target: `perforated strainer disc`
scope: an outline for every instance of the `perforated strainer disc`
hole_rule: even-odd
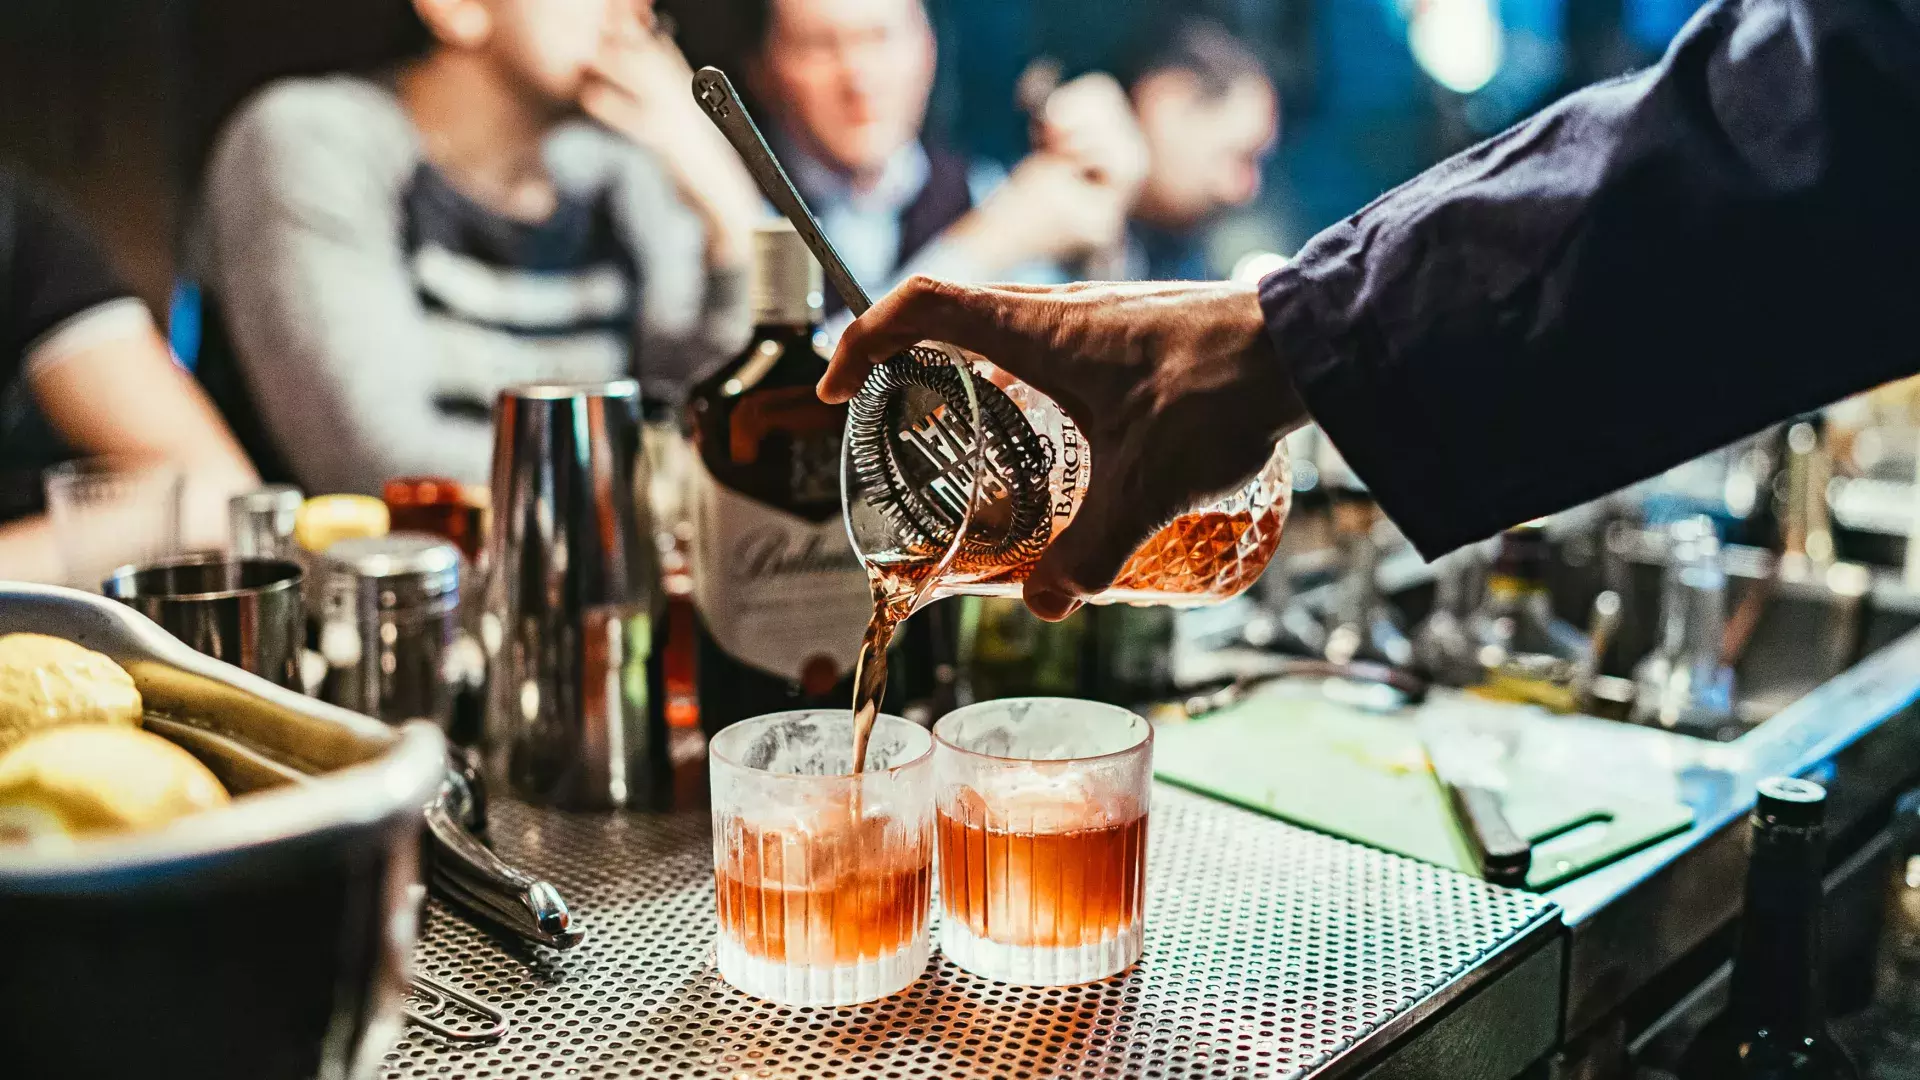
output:
[[[865,558],[885,552],[948,553],[960,539],[960,554],[970,562],[1020,563],[1037,557],[1050,539],[1048,482],[1053,452],[1006,393],[982,378],[963,376],[964,360],[940,348],[922,344],[876,367],[849,409],[844,486],[855,547]]]

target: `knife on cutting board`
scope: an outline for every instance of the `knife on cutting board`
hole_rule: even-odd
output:
[[[1532,843],[1509,822],[1504,807],[1505,777],[1499,772],[1498,761],[1505,753],[1498,748],[1490,755],[1476,744],[1483,740],[1419,723],[1421,745],[1431,767],[1447,798],[1447,803],[1486,881],[1511,887],[1525,887],[1532,862]]]

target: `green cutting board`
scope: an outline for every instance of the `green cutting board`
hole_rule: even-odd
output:
[[[1475,875],[1479,870],[1423,751],[1412,709],[1392,714],[1374,713],[1296,688],[1264,694],[1198,720],[1160,725],[1155,732],[1154,769],[1160,779],[1315,829]],[[1558,772],[1515,769],[1508,779],[1502,804],[1510,823],[1536,846],[1528,888],[1543,891],[1685,828],[1693,820],[1689,807],[1675,799],[1596,789],[1573,769]],[[1517,721],[1521,730],[1557,719],[1538,714]],[[1473,710],[1508,710],[1505,705],[1474,705]]]

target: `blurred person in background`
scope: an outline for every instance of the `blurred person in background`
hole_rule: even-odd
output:
[[[673,401],[704,368],[736,349],[747,331],[742,278],[760,198],[737,158],[690,97],[691,72],[672,42],[655,30],[650,0],[412,0],[425,44],[419,54],[391,73],[282,80],[242,106],[219,140],[206,175],[204,221],[193,253],[211,316],[200,373],[266,472],[319,491],[376,492],[393,475],[430,474],[484,485],[490,468],[492,405],[502,387],[518,382],[639,377],[649,397]]]
[[[147,308],[112,269],[97,242],[61,202],[28,180],[0,169],[0,579],[61,582],[64,568],[53,526],[38,510],[42,468],[79,457],[109,458],[132,469],[169,464],[186,478],[182,541],[189,549],[224,545],[227,497],[258,482],[238,446],[190,377],[174,361]],[[131,537],[136,549],[150,538]]]
[[[743,65],[748,89],[769,120],[768,139],[854,274],[876,296],[916,272],[957,280],[1060,280],[1060,267],[1118,242],[1145,168],[1145,151],[1119,85],[1107,75],[1090,75],[1054,90],[1035,120],[1036,149],[1009,172],[958,156],[923,133],[936,62],[935,39],[922,0],[744,0],[748,46]],[[842,309],[837,297],[828,297],[831,311]]]
[[[1222,276],[1209,262],[1206,247],[1208,228],[1223,212],[1248,205],[1259,195],[1263,165],[1279,137],[1280,97],[1260,56],[1217,23],[1197,16],[1148,21],[1115,72],[1126,88],[1149,153],[1149,166],[1129,224],[1128,276],[1146,280],[1203,280]]]

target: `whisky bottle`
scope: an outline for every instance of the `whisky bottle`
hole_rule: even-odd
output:
[[[1077,612],[1061,623],[1044,623],[1025,608],[1021,600],[1005,597],[965,597],[935,605],[913,617],[955,606],[960,610],[961,676],[970,701],[1025,696],[1086,696],[1082,672],[1087,611]]]
[[[1869,1080],[1920,1080],[1920,789],[1906,794],[1897,805],[1893,832],[1897,839],[1888,884],[1876,975],[1876,987],[1872,1015],[1872,1033],[1867,1048],[1856,1047],[1863,1055]]]
[[[827,366],[818,334],[822,297],[821,270],[791,225],[779,221],[756,230],[751,292],[756,328],[742,353],[692,390],[689,409],[696,457],[686,491],[692,536],[688,553],[699,632],[698,675],[701,725],[711,733],[750,716],[800,707],[847,708],[852,698],[851,674],[872,608],[868,579],[847,538],[840,494],[841,447],[848,409],[820,402],[813,389]]]

